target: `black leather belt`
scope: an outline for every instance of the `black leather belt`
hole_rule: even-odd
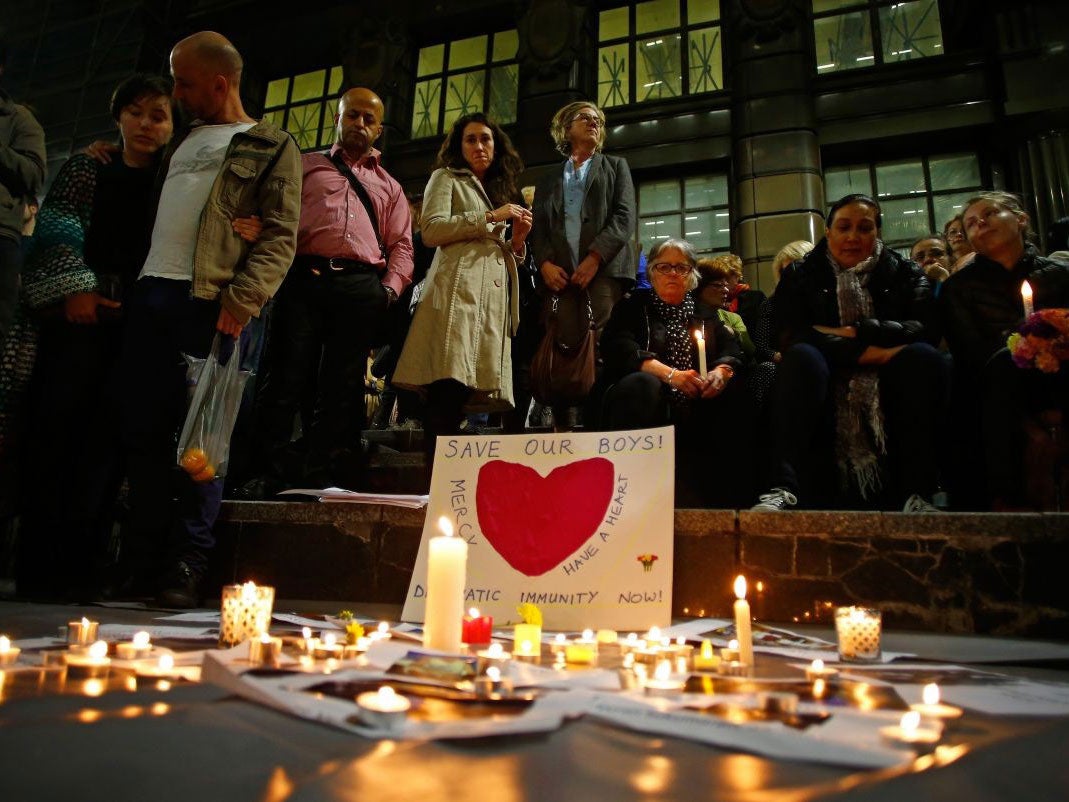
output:
[[[371,271],[378,274],[378,269],[373,265],[348,258],[330,257],[325,257],[313,255],[299,255],[295,257],[294,266],[315,276]]]

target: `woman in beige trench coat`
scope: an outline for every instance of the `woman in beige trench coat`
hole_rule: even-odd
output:
[[[526,239],[531,227],[532,213],[522,205],[515,181],[524,166],[506,134],[482,113],[459,117],[444,141],[424,194],[421,227],[424,244],[437,248],[393,381],[396,386],[426,389],[427,405],[424,427],[429,456],[433,455],[435,436],[458,432],[464,411],[489,411],[509,409],[513,404],[510,341],[519,323],[517,266],[526,256]]]

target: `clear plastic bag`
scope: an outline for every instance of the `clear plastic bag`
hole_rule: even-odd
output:
[[[236,340],[217,333],[207,358],[201,361],[187,356],[192,393],[189,408],[178,443],[177,455],[178,463],[196,482],[208,482],[226,475],[229,457],[230,441],[241,403],[244,387],[251,372],[240,369],[241,358]],[[226,358],[225,364],[221,364],[221,358]]]

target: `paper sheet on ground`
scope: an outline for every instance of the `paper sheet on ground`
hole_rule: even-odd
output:
[[[280,496],[292,495],[315,496],[322,502],[342,502],[386,505],[418,509],[428,505],[429,495],[393,494],[384,494],[357,492],[335,487],[320,489],[292,489],[279,492]]]
[[[216,629],[170,626],[150,626],[119,624],[100,624],[99,629],[99,638],[106,640],[130,640],[136,632],[147,631],[153,640],[166,639],[211,639],[219,637]]]

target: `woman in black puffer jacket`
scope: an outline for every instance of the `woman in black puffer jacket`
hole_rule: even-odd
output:
[[[877,202],[864,195],[849,195],[833,205],[828,214],[826,237],[804,258],[785,269],[776,290],[773,343],[783,355],[772,397],[773,453],[770,490],[753,509],[771,511],[794,507],[802,494],[810,505],[822,494],[821,483],[832,472],[818,468],[814,460],[833,450],[841,487],[871,503],[877,494],[900,505],[905,498],[907,511],[931,510],[930,499],[937,489],[937,422],[946,397],[949,366],[933,345],[937,340],[930,283],[918,266],[885,247],[879,239],[881,215]]]

